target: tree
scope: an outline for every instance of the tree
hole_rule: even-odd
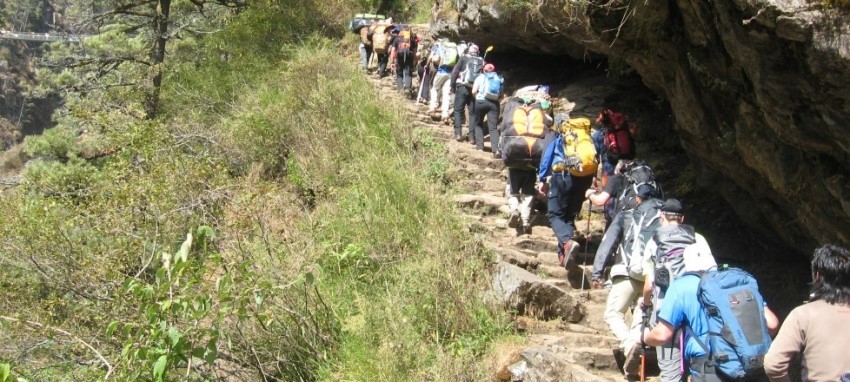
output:
[[[52,5],[62,16],[57,26],[63,33],[87,35],[80,44],[68,43],[53,43],[42,62],[43,69],[40,73],[43,84],[40,89],[44,92],[83,93],[89,98],[96,92],[101,100],[147,119],[156,118],[159,108],[159,99],[168,48],[173,41],[182,40],[191,43],[199,36],[219,29],[228,18],[244,9],[248,3],[243,0],[84,0]]]

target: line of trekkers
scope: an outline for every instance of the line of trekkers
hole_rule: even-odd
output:
[[[464,141],[462,126],[468,120],[468,140],[484,151],[484,138],[489,132],[491,152],[507,166],[508,225],[520,235],[530,234],[533,209],[545,212],[558,241],[558,259],[570,271],[584,272],[573,258],[579,245],[573,238],[576,218],[585,199],[604,210],[606,229],[595,256],[590,284],[594,288],[610,288],[604,317],[626,358],[624,371],[628,379],[645,378],[647,356],[657,359],[660,381],[747,381],[754,380],[791,381],[791,370],[800,370],[804,381],[850,381],[850,354],[845,347],[850,341],[850,250],[829,244],[814,251],[810,302],[793,310],[782,325],[763,299],[753,276],[740,269],[717,264],[706,239],[685,222],[685,207],[677,198],[664,198],[662,187],[648,163],[636,158],[635,136],[637,128],[623,113],[605,107],[595,118],[596,130],[590,118],[570,115],[576,104],[551,96],[549,87],[541,85],[524,86],[508,96],[503,93],[504,79],[496,73],[494,64],[486,62],[477,44],[438,39],[432,44],[417,37],[407,25],[397,25],[379,15],[359,15],[352,22],[352,30],[361,36],[361,65],[368,71],[377,56],[377,76],[386,77],[388,59],[399,91],[428,104],[431,118],[454,124],[454,140]],[[415,68],[420,80],[417,93],[411,83]],[[632,320],[626,323],[626,316],[631,310]]]

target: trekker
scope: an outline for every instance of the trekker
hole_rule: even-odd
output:
[[[390,32],[393,28],[392,24],[391,24],[386,21],[380,21],[373,27],[372,38],[372,46],[377,58],[377,75],[380,79],[387,75],[387,67],[389,60],[389,48],[392,37]]]
[[[416,37],[407,24],[399,29],[393,31],[394,37],[391,42],[390,55],[391,62],[393,63],[396,71],[396,88],[401,92],[409,95],[412,89],[412,73],[415,63]]]
[[[439,104],[440,110],[440,118],[444,123],[448,123],[449,113],[449,105],[451,89],[451,73],[459,57],[457,47],[454,43],[442,39],[432,52],[431,60],[437,68],[433,83],[431,90],[428,114],[436,112]]]
[[[789,370],[800,369],[803,381],[817,382],[850,381],[850,354],[847,350],[850,342],[850,250],[836,245],[828,244],[815,250],[811,266],[812,278],[810,302],[792,310],[781,327],[764,360],[764,370],[772,382],[790,382]]]
[[[548,195],[547,214],[551,226],[558,240],[558,256],[560,265],[565,267],[579,244],[572,239],[575,229],[574,221],[576,208],[570,206],[570,198],[573,182],[569,169],[577,164],[578,158],[567,158],[564,151],[563,137],[559,135],[547,145],[547,147],[543,154],[538,171],[538,178],[543,184],[542,191]],[[550,101],[544,100],[539,103],[549,105]]]
[[[683,275],[672,281],[666,291],[665,299],[657,312],[657,324],[651,330],[647,328],[642,337],[644,344],[658,346],[670,343],[678,333],[685,333],[684,355],[690,374],[690,382],[727,382],[734,381],[717,372],[719,368],[713,360],[709,362],[708,344],[714,344],[709,338],[710,317],[700,301],[704,297],[698,297],[698,292],[701,286],[702,275],[715,269],[717,265],[708,246],[701,243],[685,247],[681,256]],[[755,325],[765,326],[770,333],[778,327],[778,320],[774,313],[764,303],[763,308],[763,322],[750,324],[747,331]],[[677,363],[678,379],[670,379],[669,375],[665,376],[662,368],[661,381],[681,381],[684,376]],[[758,319],[762,319],[762,315],[757,314]]]
[[[642,250],[647,238],[641,237],[640,233],[645,227],[650,226],[657,220],[658,209],[661,204],[660,200],[655,198],[655,189],[648,185],[642,185],[638,188],[637,197],[637,207],[620,213],[629,217],[625,220],[630,222],[628,228],[620,236],[615,243],[618,247],[616,264],[611,269],[611,287],[607,297],[604,319],[612,333],[619,342],[619,348],[627,358],[624,368],[625,375],[635,375],[639,371],[635,369],[639,365],[630,361],[637,358],[628,356],[634,353],[636,342],[634,333],[639,331],[641,314],[637,311],[633,312],[633,317],[631,325],[626,323],[625,313],[633,306],[639,306],[645,278],[642,268],[643,264]]]
[[[473,126],[475,143],[478,150],[484,150],[484,138],[483,123],[486,116],[491,145],[491,152],[495,158],[501,158],[501,152],[499,149],[499,132],[497,127],[500,109],[500,105],[499,101],[501,92],[501,87],[504,80],[496,72],[493,64],[484,64],[483,71],[475,80],[472,89],[472,93],[475,99]]]
[[[374,28],[378,22],[377,20],[372,20],[368,26],[360,27],[359,34],[361,42],[360,46],[361,64],[363,70],[368,71],[370,61],[372,57],[373,53],[372,36],[374,32]]]
[[[659,209],[660,225],[644,248],[643,261],[644,282],[643,289],[643,300],[646,307],[654,307],[653,316],[657,315],[659,310],[664,306],[665,297],[670,284],[686,272],[683,256],[684,249],[693,244],[698,244],[704,254],[708,245],[703,236],[695,232],[694,226],[684,224],[685,217],[683,206],[679,200],[670,198],[664,201]],[[677,382],[683,379],[683,372],[680,366],[682,359],[678,341],[674,337],[664,343],[657,346],[656,351],[660,373],[659,377],[662,382]]]
[[[584,202],[586,192],[593,184],[598,168],[596,151],[590,138],[591,123],[589,119],[581,117],[570,118],[569,114],[560,113],[554,117],[556,130],[560,133],[564,147],[565,156],[574,157],[578,160],[578,164],[569,169],[573,181],[568,203],[570,211],[568,213],[577,217]],[[575,103],[566,101],[566,108],[570,110],[575,107]],[[548,87],[540,86],[538,91],[548,92]]]
[[[468,48],[468,53],[461,57],[453,69],[451,75],[451,85],[450,89],[455,93],[454,110],[454,127],[455,133],[453,138],[457,141],[462,141],[462,125],[465,111],[468,111],[470,118],[467,119],[471,127],[473,122],[475,100],[471,91],[475,78],[482,72],[484,64],[483,58],[479,57],[479,47],[472,43]],[[471,128],[467,131],[470,142],[474,142]]]
[[[605,206],[606,227],[605,232],[595,255],[592,276],[592,286],[597,289],[603,286],[602,276],[606,261],[615,251],[617,244],[625,231],[631,224],[631,214],[622,214],[623,211],[629,211],[637,206],[637,191],[641,185],[650,185],[654,190],[654,195],[661,196],[660,190],[654,179],[654,175],[648,165],[638,160],[631,162],[624,161],[615,169],[615,173],[600,192],[595,189],[588,189],[585,195],[592,204],[599,206]]]
[[[503,163],[508,170],[508,205],[510,210],[508,226],[516,229],[518,235],[531,234],[531,223],[530,218],[533,200],[538,193],[535,187],[539,167],[545,151],[554,137],[555,133],[551,129],[551,120],[546,117],[544,106],[549,106],[536,101],[528,97],[522,98],[513,96],[506,102],[503,113],[499,146]]]

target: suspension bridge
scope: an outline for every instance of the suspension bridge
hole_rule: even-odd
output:
[[[7,39],[42,42],[56,42],[61,41],[79,43],[85,38],[90,36],[88,35],[70,34],[48,33],[17,32],[15,32],[4,30],[0,30],[0,39]]]

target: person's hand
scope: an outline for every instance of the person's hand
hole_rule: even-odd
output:
[[[585,197],[586,199],[590,197],[591,195],[596,194],[596,189],[592,188],[589,188],[585,193]]]
[[[593,285],[591,285],[593,289],[601,289],[603,285],[603,283],[601,279],[593,279],[591,283]]]
[[[542,184],[540,188],[540,192],[545,195],[548,195],[549,186],[548,182],[546,182]]]
[[[649,314],[652,307],[652,303],[650,302],[644,302],[642,298],[639,305],[641,310],[644,314],[644,315],[648,315]]]

